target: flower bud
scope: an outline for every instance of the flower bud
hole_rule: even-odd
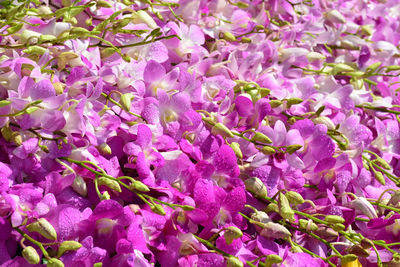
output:
[[[267,212],[274,212],[279,213],[279,209],[277,204],[275,203],[272,203],[268,204],[268,205],[265,210]]]
[[[291,249],[289,250],[293,253],[298,253],[303,252],[303,251],[300,246],[296,245],[292,245]]]
[[[101,144],[97,147],[100,152],[105,155],[111,155],[112,153],[111,147],[106,143],[103,143]]]
[[[217,123],[212,127],[212,131],[211,132],[215,135],[220,135],[224,137],[228,137],[231,138],[235,136],[232,133],[226,126],[221,123]]]
[[[97,178],[98,182],[98,185],[102,185],[106,186],[111,189],[118,192],[122,192],[121,188],[118,182],[114,180],[107,178],[103,176]]]
[[[240,8],[245,9],[249,7],[250,6],[246,3],[241,1],[238,1],[236,4],[237,7]]]
[[[349,249],[349,253],[354,254],[360,257],[368,257],[370,254],[370,252],[365,249],[360,245],[354,245]]]
[[[346,23],[346,20],[344,16],[338,11],[336,9],[332,9],[324,14],[324,17],[329,21],[333,23],[337,23],[342,24]]]
[[[96,3],[96,8],[102,8],[100,7],[108,8],[112,8],[112,5],[110,3],[103,0],[98,0]]]
[[[109,195],[108,191],[104,191],[101,196],[100,199],[103,200],[107,200],[111,199],[110,194]]]
[[[303,99],[299,98],[289,98],[291,99],[286,99],[287,105],[289,106],[299,104],[303,102]]]
[[[351,204],[352,207],[358,210],[368,217],[370,219],[376,218],[378,217],[376,211],[372,205],[366,198],[362,197],[358,197],[358,198],[352,201]]]
[[[318,226],[311,220],[299,219],[299,224],[300,228],[308,231],[314,231],[318,230]]]
[[[246,37],[242,37],[240,41],[242,43],[251,43],[252,41],[250,38]]]
[[[315,123],[313,124],[325,124],[323,125],[327,126],[328,130],[334,130],[336,126],[332,121],[330,118],[326,117],[318,117],[311,120]]]
[[[346,254],[348,255],[344,255],[341,259],[341,265],[342,267],[345,266],[355,266],[353,265],[345,265],[351,263],[352,263],[356,261],[358,261],[358,257],[356,255],[352,254]]]
[[[384,72],[388,73],[387,72],[400,70],[400,66],[398,65],[389,65],[391,66],[386,66],[386,71]]]
[[[162,216],[166,215],[166,213],[163,207],[159,204],[154,203],[151,207],[151,210],[155,213],[160,215],[164,215]]]
[[[92,33],[88,30],[82,27],[74,27],[70,29],[70,34],[75,34],[80,36],[84,36],[89,34]]]
[[[252,141],[257,142],[269,144],[273,142],[272,141],[268,136],[264,134],[259,132],[255,132],[254,136],[251,139]]]
[[[342,217],[335,215],[328,215],[325,217],[325,221],[329,223],[330,224],[340,223],[344,223],[345,221],[346,220]]]
[[[57,83],[53,83],[53,86],[57,95],[63,94],[64,92],[65,84],[64,84],[60,82],[55,82]]]
[[[103,263],[101,262],[96,262],[98,263],[94,263],[93,266],[94,267],[102,267],[103,265]]]
[[[209,125],[214,126],[216,124],[213,118],[209,117],[204,117],[206,118],[202,118],[203,121]]]
[[[74,180],[72,186],[73,190],[82,196],[85,197],[87,196],[87,186],[85,180],[79,175],[77,175]]]
[[[378,62],[380,61],[376,62],[367,67],[366,72],[372,73],[373,72],[374,72],[381,66],[382,62]]]
[[[22,51],[23,53],[35,55],[43,55],[47,50],[47,49],[40,46],[39,46],[33,45],[35,46],[30,46]]]
[[[286,147],[286,152],[291,155],[292,154],[303,147],[304,146],[297,144],[293,144],[295,145],[290,145]]]
[[[101,50],[100,51],[100,55],[102,59],[112,56],[115,52],[116,54],[116,50],[112,47],[108,47],[106,48],[105,48]]]
[[[269,254],[271,255],[267,255],[264,262],[266,263],[264,264],[277,264],[282,262],[283,260],[279,255],[273,254]]]
[[[309,53],[306,56],[309,62],[313,62],[319,60],[324,60],[327,58],[322,54],[317,52],[313,52],[313,51]]]
[[[120,103],[124,110],[126,111],[130,111],[132,100],[134,99],[134,95],[131,93],[125,93],[127,94],[123,94],[120,99]]]
[[[374,176],[377,181],[381,184],[384,185],[386,184],[385,179],[382,173],[378,171],[374,171]]]
[[[23,141],[22,138],[21,134],[18,132],[12,132],[11,138],[10,142],[11,141],[17,146],[21,146]]]
[[[131,190],[135,190],[143,192],[148,192],[151,190],[146,186],[148,185],[146,185],[140,181],[134,180],[134,182],[133,180],[129,186],[129,187]]]
[[[371,161],[378,164],[382,167],[387,170],[390,170],[391,168],[391,166],[383,159],[379,157]]]
[[[31,246],[28,246],[23,249],[22,254],[23,258],[30,264],[39,264],[40,260],[40,257],[36,250],[36,249]]]
[[[237,40],[236,38],[232,33],[228,32],[224,32],[223,35],[223,39],[227,40],[228,41],[233,42]]]
[[[227,267],[242,267],[244,266],[243,262],[238,259],[238,258],[233,256],[229,256],[227,259],[227,263],[226,261]]]
[[[227,244],[229,245],[234,241],[232,240],[237,239],[243,236],[243,235],[242,231],[238,228],[233,226],[231,226],[227,228],[224,233],[224,237]]]
[[[66,251],[75,251],[82,247],[82,244],[76,241],[70,240],[62,242],[58,250],[57,257],[59,257],[63,255]]]
[[[291,205],[292,204],[296,205],[303,204],[304,202],[304,200],[302,196],[298,193],[294,191],[287,191],[285,195]]]
[[[317,229],[316,234],[322,238],[323,238],[329,241],[336,240],[339,235],[336,231],[330,228],[328,228],[324,226],[319,226],[318,231]]]
[[[49,267],[64,267],[64,263],[60,260],[56,258],[52,258],[49,260],[48,261],[46,266]]]
[[[337,223],[331,226],[333,230],[337,231],[337,232],[345,230],[345,225],[344,225],[340,223]]]
[[[279,199],[278,203],[279,213],[283,218],[292,222],[295,221],[294,215],[294,211],[293,210],[290,206],[290,204],[286,196],[281,192],[279,194]]]
[[[259,90],[261,97],[263,98],[269,95],[271,91],[270,90],[270,89],[262,87],[260,87]]]
[[[265,223],[263,228],[260,233],[260,235],[267,238],[284,239],[285,239],[291,235],[290,231],[285,227],[282,225],[278,223],[270,222],[266,222],[268,223]]]
[[[369,249],[369,248],[373,247],[374,244],[373,243],[370,239],[366,238],[363,238],[360,243],[361,247],[365,249]]]
[[[240,149],[240,145],[236,142],[231,142],[229,146],[231,147],[235,154],[237,158],[242,159],[243,157],[242,151]]]
[[[26,226],[26,229],[31,232],[37,232],[43,236],[44,237],[50,240],[56,240],[57,238],[57,234],[53,226],[44,218],[37,219],[39,220]]]
[[[352,67],[346,64],[342,63],[336,63],[338,64],[334,64],[333,69],[333,75],[335,75],[339,73],[346,72],[351,72],[356,71]]]
[[[375,26],[368,24],[370,25],[363,25],[360,27],[361,29],[362,34],[369,36],[371,36],[373,33],[373,27]]]
[[[251,177],[245,181],[245,184],[246,190],[253,194],[256,197],[262,197],[262,198],[267,196],[267,189],[263,182],[258,178],[256,177]]]
[[[271,107],[271,108],[275,108],[281,105],[282,103],[282,101],[280,100],[271,100],[269,103]]]
[[[261,150],[262,153],[266,155],[271,155],[276,153],[276,150],[273,148],[269,146],[264,146]]]

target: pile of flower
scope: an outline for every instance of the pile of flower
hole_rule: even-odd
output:
[[[400,52],[397,46],[400,40],[400,2],[396,0],[166,0],[3,0],[0,4],[0,262],[1,266],[196,266],[200,267],[281,266],[400,266],[400,260],[400,116]]]

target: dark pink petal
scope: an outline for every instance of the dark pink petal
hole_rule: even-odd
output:
[[[232,177],[236,177],[240,174],[239,168],[237,164],[237,158],[234,152],[230,146],[226,145],[222,145],[214,157],[213,163],[218,173],[224,173],[229,175]]]
[[[148,126],[143,124],[140,124],[138,127],[136,143],[143,149],[147,147],[152,141],[152,132]]]
[[[243,209],[246,202],[246,195],[245,190],[241,187],[236,187],[236,188],[229,192],[227,196],[222,204],[226,209],[232,212],[236,212],[241,210]]]

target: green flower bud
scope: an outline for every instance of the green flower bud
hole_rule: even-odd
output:
[[[400,66],[398,65],[389,65],[391,66],[386,66],[386,71],[384,72],[388,73],[387,72],[400,70]]]
[[[304,200],[302,196],[298,193],[294,191],[287,191],[285,195],[289,202],[290,203],[296,205],[303,204],[304,202]]]
[[[102,185],[106,186],[111,189],[118,192],[122,192],[121,188],[118,182],[114,180],[113,180],[102,176],[97,178],[98,182],[98,185]]]
[[[240,145],[236,142],[233,142],[228,145],[231,147],[235,154],[237,158],[242,159],[243,157],[243,155],[240,149]]]
[[[64,52],[59,55],[57,60],[58,62],[58,69],[60,70],[64,69],[66,65],[70,60],[75,59],[79,57],[80,56],[73,52]]]
[[[216,124],[214,119],[210,117],[206,117],[202,118],[203,121],[209,125],[214,126]]]
[[[355,71],[355,69],[348,65],[344,63],[336,63],[338,64],[334,64],[333,69],[333,75],[335,75],[339,73],[346,72],[351,72]]]
[[[102,8],[100,7],[108,8],[112,8],[112,5],[110,3],[103,0],[98,0],[96,3],[96,8]]]
[[[93,24],[93,18],[91,17],[85,20],[85,25],[89,27],[91,27]]]
[[[53,41],[57,39],[57,37],[53,35],[49,35],[45,34],[47,35],[41,35],[39,38],[39,43],[42,43],[49,42]]]
[[[116,54],[116,50],[112,47],[109,47],[105,48],[101,50],[100,51],[101,58],[104,58],[102,59],[112,56],[115,52]]]
[[[85,197],[87,196],[87,185],[84,179],[79,175],[77,175],[74,180],[72,186],[73,190],[82,196]]]
[[[0,103],[0,107],[4,107],[11,104],[11,101],[5,100],[1,100]]]
[[[36,250],[36,249],[31,246],[28,246],[23,249],[22,254],[23,258],[30,264],[39,264],[40,260],[40,257]]]
[[[373,33],[373,25],[363,25],[360,27],[361,29],[362,34],[369,36],[371,36]]]
[[[124,110],[126,111],[130,111],[132,100],[134,99],[134,95],[131,93],[125,93],[127,94],[123,94],[120,99],[120,103]]]
[[[223,39],[227,40],[228,41],[233,42],[237,40],[236,38],[232,33],[228,32],[224,32],[223,35]]]
[[[107,200],[111,199],[110,194],[109,195],[108,191],[104,191],[101,196],[100,199],[103,200]]]
[[[379,157],[371,161],[373,162],[380,165],[382,167],[387,170],[390,170],[391,168],[391,166],[383,159]]]
[[[111,155],[112,153],[111,147],[106,143],[103,143],[101,144],[97,147],[100,152],[104,155]]]
[[[1,130],[0,130],[3,137],[7,142],[11,141],[13,134],[14,133],[8,125],[6,125],[2,127]]]
[[[370,252],[362,247],[361,245],[354,245],[349,249],[349,253],[357,255],[359,257],[368,257],[370,254]]]
[[[381,66],[382,62],[376,62],[367,67],[366,72],[370,73],[374,72]]]
[[[229,256],[227,259],[227,267],[242,267],[244,266],[243,262],[241,262],[238,258],[233,256]]]
[[[234,137],[234,136],[230,130],[224,125],[221,123],[217,123],[212,127],[212,131],[211,132],[215,135],[220,135],[224,137],[228,137],[230,138]]]
[[[346,227],[344,227],[346,226],[340,223],[337,223],[331,226],[333,230],[337,231],[337,232],[345,230]]]
[[[266,155],[271,155],[276,153],[276,150],[273,148],[269,146],[264,146],[261,150],[262,153]]]
[[[274,212],[279,213],[279,208],[277,204],[275,203],[270,203],[265,209],[266,212]]]
[[[66,251],[75,251],[82,247],[82,244],[76,241],[69,240],[67,241],[62,242],[58,250],[57,257],[59,257],[63,255]]]
[[[293,144],[295,145],[290,145],[286,147],[286,151],[288,154],[292,154],[303,147],[304,146],[297,144]]]
[[[239,1],[239,2],[236,3],[236,6],[240,8],[244,9],[249,7],[247,3]]]
[[[54,85],[53,86],[57,95],[63,94],[64,92],[65,84],[64,84],[60,82],[56,82],[52,84]]]
[[[340,223],[344,223],[345,221],[346,220],[342,217],[335,215],[328,215],[325,217],[325,221],[329,223],[330,224]]]
[[[240,41],[242,43],[251,43],[252,41],[250,38],[246,37],[242,37]]]
[[[303,99],[299,98],[289,98],[291,99],[286,99],[286,101],[288,105],[289,106],[299,104],[303,102]]]
[[[140,181],[135,180],[130,182],[132,183],[129,186],[129,187],[131,190],[135,190],[143,192],[148,192],[151,190],[146,186],[148,185],[146,185]]]
[[[279,255],[273,254],[269,254],[271,255],[267,255],[267,257],[265,259],[265,263],[268,264],[277,264],[282,262],[283,260]]]
[[[39,107],[35,106],[30,106],[32,107],[28,107],[25,111],[26,114],[31,114],[36,111],[40,109]]]
[[[279,199],[278,203],[279,213],[283,218],[292,222],[295,221],[294,215],[294,211],[293,210],[290,206],[290,204],[286,196],[281,192],[279,194]]]
[[[385,179],[382,173],[377,171],[374,171],[374,175],[376,179],[380,184],[384,185],[386,184]]]
[[[263,98],[269,95],[270,94],[270,90],[266,88],[260,87],[259,89],[261,97]]]
[[[195,209],[195,207],[187,205],[183,205],[181,208],[185,211],[190,211]]]
[[[49,260],[48,261],[46,266],[49,267],[64,267],[64,263],[60,260],[56,258],[52,258]]]
[[[37,219],[39,220],[26,226],[26,229],[31,232],[37,232],[43,236],[44,237],[50,240],[56,240],[57,238],[57,234],[53,226],[44,218]]]
[[[350,262],[356,261],[359,258],[356,255],[352,254],[346,254],[348,255],[344,255],[341,259],[341,263],[342,265]]]
[[[256,25],[255,28],[257,30],[263,30],[266,28],[264,26],[259,24],[260,25]]]
[[[160,215],[164,215],[162,216],[166,215],[166,213],[164,209],[160,204],[155,203],[151,206],[151,210],[155,213]]]
[[[299,219],[299,225],[301,229],[304,229],[308,231],[316,231],[318,230],[318,226],[311,220]]]
[[[227,228],[224,233],[224,237],[227,244],[229,245],[234,241],[232,240],[237,239],[243,236],[243,235],[242,231],[238,228],[233,226],[231,226]]]
[[[260,197],[263,198],[267,196],[267,189],[263,182],[258,178],[256,177],[251,177],[245,181],[245,186],[247,191],[251,193],[256,197]]]
[[[81,35],[79,36],[89,35],[91,32],[88,30],[84,28],[80,27],[74,27],[70,29],[69,33],[72,34]]]
[[[250,139],[254,142],[257,142],[269,144],[273,142],[272,141],[268,136],[264,134],[259,132],[255,132],[254,136]]]
[[[294,253],[298,253],[303,252],[303,251],[300,246],[296,245],[292,245],[291,249],[289,250]]]
[[[94,264],[93,267],[102,267],[103,265],[103,263],[102,262],[98,262]]]
[[[32,54],[43,55],[47,50],[47,49],[40,46],[38,46],[34,45],[36,46],[31,46],[27,48],[22,51],[23,52],[27,54]]]
[[[282,103],[282,101],[280,100],[271,100],[269,103],[272,108],[275,108],[281,105]]]
[[[23,141],[22,138],[21,134],[18,132],[12,132],[11,139],[12,142],[17,146],[21,146]]]

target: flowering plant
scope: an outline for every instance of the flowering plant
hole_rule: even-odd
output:
[[[243,266],[396,266],[400,264],[400,245],[398,241],[400,225],[400,139],[399,56],[400,24],[397,18],[400,4],[397,0],[334,1],[316,0],[193,0],[121,0],[8,0],[0,2],[0,266],[210,266],[238,267]]]

